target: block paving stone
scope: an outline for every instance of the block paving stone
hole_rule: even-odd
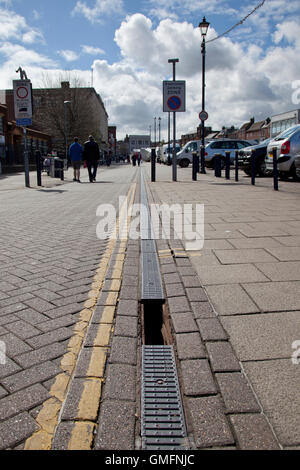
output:
[[[134,403],[126,401],[114,400],[104,400],[101,406],[99,418],[99,426],[97,434],[95,438],[94,450],[103,450],[107,451],[111,450],[116,451],[120,450],[131,451],[135,449],[135,434],[136,408]]]
[[[242,414],[240,415],[231,415],[230,419],[237,437],[238,445],[239,449],[244,450],[280,450],[280,447],[264,415],[260,414]]]
[[[181,366],[184,385],[184,394],[187,396],[198,396],[205,395],[216,394],[217,392],[216,386],[210,369],[208,361],[205,359],[197,360],[187,360],[181,361]]]
[[[0,424],[0,450],[2,450],[15,447],[15,446],[29,437],[36,431],[40,428],[39,427],[36,422],[27,412],[23,412],[1,423]]]
[[[231,373],[217,373],[216,378],[221,391],[221,393],[225,403],[226,411],[229,413],[236,413],[259,412],[261,411],[253,392],[245,377],[242,373],[236,372]]]

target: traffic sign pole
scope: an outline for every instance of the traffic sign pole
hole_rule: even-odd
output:
[[[177,168],[176,147],[176,113],[174,110],[173,115],[173,146],[172,167],[172,180],[176,182],[177,180]],[[176,71],[175,66],[176,68],[176,63],[179,62],[179,59],[169,59],[168,62],[173,64],[173,81],[177,80],[176,79]]]
[[[24,137],[24,159],[25,177],[25,185],[26,187],[30,187],[29,168],[29,163],[27,147],[27,130],[26,126],[23,127]]]
[[[25,183],[26,187],[30,187],[29,172],[29,162],[27,144],[27,125],[31,125],[32,111],[32,90],[31,81],[27,77],[26,73],[20,67],[17,72],[17,74],[20,70],[20,80],[13,80],[14,102],[14,110],[15,114],[16,124],[23,127],[24,145],[24,159],[25,179]]]

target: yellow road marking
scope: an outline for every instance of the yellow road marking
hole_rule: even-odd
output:
[[[74,425],[68,447],[68,450],[90,450],[93,441],[95,424],[92,422],[75,422]]]
[[[83,386],[84,388],[82,393],[80,402],[78,408],[77,415],[76,419],[86,421],[96,421],[99,404],[99,396],[101,395],[101,391],[102,381],[98,379],[92,378],[85,380]]]
[[[74,328],[74,334],[68,344],[68,348],[60,363],[60,367],[64,373],[58,375],[49,392],[51,398],[44,403],[36,419],[40,429],[27,439],[24,446],[24,450],[50,450],[55,431],[58,424],[60,411],[67,394],[70,385],[71,377],[75,369],[79,353],[96,305],[97,299],[100,294],[111,256],[114,250],[117,240],[110,240],[94,277],[92,288],[88,295],[89,299],[84,304],[84,308],[80,313],[80,318]],[[93,386],[93,393],[98,408],[101,395],[101,384],[98,378],[103,378],[107,354],[107,348],[98,346],[98,342],[108,347],[110,338],[105,323],[113,324],[115,306],[106,306],[104,310],[102,320],[98,331],[86,376],[93,378],[97,377],[96,382],[87,382],[79,403],[79,410],[85,410],[89,408],[87,402],[92,398],[87,391]],[[95,424],[90,422],[75,422],[68,448],[73,449],[91,449]],[[125,252],[127,244],[127,240],[120,242],[116,261],[117,267],[113,270],[121,280]],[[129,205],[133,204],[136,186],[135,182],[129,189],[126,202],[130,200]],[[116,302],[118,292],[111,291],[108,296],[109,302]],[[120,212],[117,225],[125,209],[124,205]],[[110,333],[113,329],[109,325]]]

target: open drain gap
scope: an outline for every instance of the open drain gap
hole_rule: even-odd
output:
[[[147,301],[142,305],[143,323],[143,344],[148,345],[164,345],[165,343],[162,330],[163,330],[163,307],[161,302],[151,301]]]

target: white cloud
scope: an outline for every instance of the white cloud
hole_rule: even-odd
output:
[[[121,62],[110,65],[104,60],[94,62],[94,84],[107,104],[111,121],[117,124],[119,135],[135,131],[146,132],[153,123],[153,116],[162,116],[162,129],[166,132],[167,114],[162,112],[162,80],[171,77],[171,67],[168,63],[168,58],[178,57],[176,78],[186,80],[187,90],[187,112],[179,114],[177,120],[178,136],[195,130],[199,123],[198,114],[201,109],[201,37],[198,29],[186,22],[179,23],[169,19],[161,21],[155,28],[150,19],[140,13],[125,18],[115,35],[115,40],[119,47],[123,58]],[[233,41],[228,37],[224,37],[207,45],[206,67],[206,107],[209,114],[207,125],[217,129],[225,125],[240,125],[254,115],[258,121],[278,112],[283,112],[294,107],[291,101],[292,90],[291,85],[292,81],[300,77],[300,63],[295,59],[299,54],[297,23],[292,27],[282,24],[275,35],[278,42],[282,31],[287,31],[290,46],[283,48],[274,44],[267,50],[254,44],[242,45]],[[208,39],[216,36],[216,32],[210,27]]]
[[[79,56],[75,51],[69,50],[61,50],[56,52],[68,62],[70,62],[78,60]]]
[[[0,8],[0,20],[1,32],[0,41],[13,40],[18,40],[28,44],[32,43],[36,41],[40,42],[44,42],[43,34],[38,29],[28,26],[25,18],[8,9]]]
[[[105,51],[103,49],[96,47],[85,45],[81,45],[82,51],[83,54],[96,55],[101,55],[105,54]]]
[[[95,0],[95,4],[92,8],[87,5],[85,1],[78,0],[72,12],[72,16],[77,14],[82,15],[88,20],[92,23],[102,22],[102,18],[105,16],[108,16],[112,14],[123,14],[124,10],[123,0]]]
[[[180,60],[176,67],[176,78],[186,80],[187,90],[187,111],[177,115],[177,135],[194,131],[199,124],[198,114],[201,109],[201,35],[198,27],[187,21],[176,20],[174,5],[179,6],[179,1],[166,0],[155,4],[175,15],[159,21],[142,14],[134,14],[126,18],[115,33],[115,41],[120,51],[121,59],[111,63],[107,60],[94,60],[94,86],[106,105],[111,123],[116,124],[119,139],[129,133],[148,133],[154,117],[162,116],[162,137],[166,139],[167,113],[162,113],[162,81],[172,77],[172,68],[167,59],[176,57]],[[206,106],[209,116],[207,125],[219,130],[224,125],[239,125],[254,115],[257,121],[279,112],[283,112],[294,108],[291,98],[293,93],[292,82],[300,79],[300,64],[297,58],[300,52],[300,28],[296,17],[281,18],[269,37],[269,46],[261,46],[260,37],[257,32],[265,23],[268,29],[277,14],[276,9],[283,6],[283,0],[268,0],[273,12],[268,14],[261,9],[256,14],[251,16],[247,28],[252,40],[240,42],[239,28],[229,35],[207,44],[206,66]],[[57,64],[48,57],[36,52],[32,44],[29,49],[12,43],[34,38],[34,29],[28,27],[24,18],[14,14],[10,22],[7,16],[0,18],[1,27],[5,24],[4,32],[0,39],[0,53],[4,59],[0,65],[0,88],[11,87],[11,80],[16,77],[15,71],[21,63],[35,86],[40,85],[40,75],[45,70],[54,77],[62,73]],[[60,50],[60,55],[71,62],[83,54],[103,54],[102,49],[82,44],[79,52]],[[86,14],[94,14],[93,22],[109,12],[100,13],[105,3],[101,2],[93,3],[94,7],[90,8],[83,2],[76,3],[86,7]],[[90,70],[76,72],[87,84],[91,79]],[[215,31],[211,23],[207,40],[224,31]],[[210,3],[220,9],[226,2],[215,1]],[[185,0],[181,4],[186,8],[193,3]],[[236,17],[241,18],[244,14],[241,10]],[[115,6],[123,2],[109,2]],[[196,1],[194,7],[199,7],[200,3]],[[289,15],[294,13],[289,6]],[[153,1],[149,8],[154,6]]]

